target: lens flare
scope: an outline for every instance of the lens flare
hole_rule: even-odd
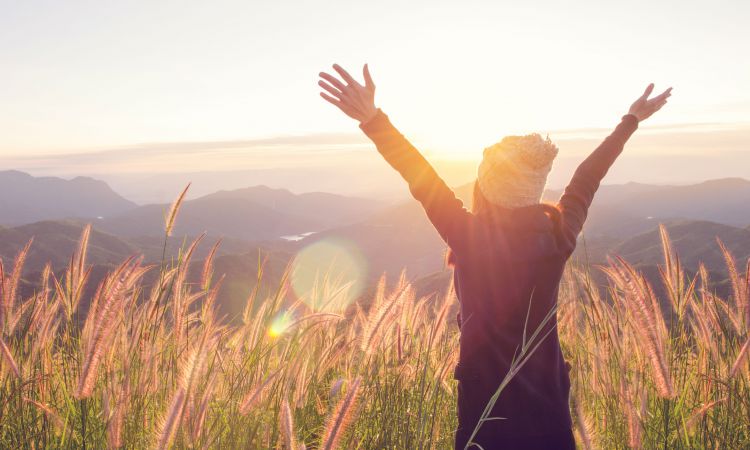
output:
[[[271,324],[268,331],[269,336],[274,338],[282,335],[287,330],[293,319],[292,314],[287,311],[279,313],[274,319]]]
[[[293,262],[291,276],[291,285],[297,297],[301,299],[314,311],[335,312],[341,312],[361,294],[366,281],[367,263],[359,250],[352,242],[338,238],[328,238],[312,244],[301,250],[296,256]]]

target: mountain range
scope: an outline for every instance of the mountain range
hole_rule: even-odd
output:
[[[38,221],[80,217],[89,218],[106,217],[124,212],[136,207],[136,204],[115,193],[105,182],[86,177],[77,177],[70,180],[54,177],[35,177],[23,172],[11,170],[0,172],[0,225],[19,225]]]
[[[385,272],[395,278],[405,267],[409,276],[426,289],[448,281],[449,274],[443,262],[445,247],[417,202],[409,199],[389,205],[375,200],[323,193],[294,194],[286,190],[255,186],[205,195],[183,202],[166,254],[174,257],[180,246],[206,232],[208,237],[195,255],[197,265],[217,238],[224,239],[216,259],[216,275],[225,274],[223,301],[230,304],[243,300],[252,286],[259,256],[270,258],[269,285],[279,280],[286,264],[302,248],[329,239],[346,240],[356,247],[367,262],[369,281],[373,281]],[[742,266],[750,254],[750,210],[744,206],[750,201],[750,180],[731,178],[680,186],[660,186],[634,183],[601,186],[593,205],[575,257],[593,264],[605,264],[608,256],[618,254],[657,277],[656,265],[662,261],[658,224],[664,222],[685,267],[692,273],[701,262],[720,279],[725,278],[724,260],[716,240],[721,238]],[[35,238],[27,262],[27,274],[38,273],[48,261],[55,270],[62,270],[73,252],[85,223],[93,223],[88,260],[97,267],[109,267],[132,255],[143,254],[146,261],[160,261],[164,242],[164,217],[169,204],[137,205],[114,192],[103,182],[87,178],[38,178],[16,171],[0,172],[0,185],[4,194],[0,201],[0,256],[7,266],[30,238]],[[456,194],[469,205],[472,185],[457,186]],[[546,191],[544,198],[555,201],[562,191]],[[281,239],[296,234],[296,240]]]
[[[277,239],[282,236],[319,231],[366,216],[379,208],[380,202],[325,193],[308,193],[296,195],[286,190],[269,188],[263,185],[249,188],[218,192],[183,202],[174,230],[175,235],[195,235],[205,232],[212,236],[231,237],[254,242]],[[164,215],[171,205],[167,204],[154,204],[137,207],[118,215],[112,216],[96,222],[98,228],[121,236],[158,236],[163,234]]]

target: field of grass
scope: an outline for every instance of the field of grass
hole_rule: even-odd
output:
[[[451,448],[455,425],[455,382],[452,378],[458,347],[454,294],[449,291],[418,299],[406,279],[382,281],[368,305],[312,310],[302,301],[288,303],[285,281],[271,297],[249,292],[244,316],[234,323],[218,320],[213,306],[221,279],[214,279],[208,257],[200,283],[187,283],[187,270],[193,247],[187,248],[174,263],[151,267],[131,258],[104,279],[94,298],[81,301],[88,274],[86,259],[87,228],[65,274],[58,278],[47,269],[34,296],[22,299],[16,295],[25,253],[0,272],[0,448],[178,448],[393,449]],[[603,269],[571,266],[564,277],[557,314],[564,351],[572,367],[571,407],[580,448],[750,448],[750,290],[747,273],[739,271],[726,251],[734,293],[728,300],[712,295],[706,270],[691,279],[684,274],[664,232],[663,281],[670,296],[660,305],[646,280],[625,261],[615,260]],[[322,282],[314,296],[336,304],[343,291]],[[589,270],[605,270],[611,282],[605,293],[591,285]],[[141,281],[146,271],[157,271],[160,282],[148,287]],[[78,305],[91,303],[86,315]]]

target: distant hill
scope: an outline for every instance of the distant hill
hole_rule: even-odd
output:
[[[750,181],[736,178],[712,180],[697,184],[684,186],[667,186],[632,195],[624,201],[628,211],[647,217],[679,217],[706,220],[737,226],[747,226],[750,222],[750,210],[747,206],[750,199]]]
[[[295,194],[285,190],[257,186],[233,191],[222,191],[184,202],[168,247],[167,257],[174,256],[181,244],[206,231],[210,234],[195,254],[196,271],[215,240],[221,236],[224,240],[216,259],[216,273],[227,275],[221,298],[226,307],[223,312],[235,316],[253,285],[259,250],[272,260],[267,273],[268,288],[275,287],[286,264],[300,248],[324,239],[344,239],[352,242],[366,258],[369,278],[372,282],[385,272],[393,279],[405,268],[410,278],[417,279],[420,292],[445,284],[450,277],[444,263],[445,246],[418,203],[412,199],[386,208],[374,201],[323,193]],[[607,255],[619,254],[658,279],[656,266],[662,262],[661,245],[657,229],[658,223],[666,223],[675,247],[687,269],[694,272],[702,261],[720,282],[725,273],[724,261],[715,240],[717,236],[725,242],[742,266],[750,254],[750,210],[744,207],[750,200],[750,180],[724,179],[684,186],[659,186],[634,183],[601,187],[591,208],[585,230],[575,256],[594,264],[605,263]],[[0,226],[0,255],[7,266],[32,235],[36,237],[27,265],[27,271],[40,271],[48,260],[56,270],[63,268],[76,246],[85,221],[94,223],[89,259],[99,273],[131,255],[144,254],[147,262],[159,262],[162,253],[164,216],[169,204],[156,204],[137,207],[126,201],[129,206],[118,214],[105,215],[102,219],[47,221],[16,226]],[[466,184],[455,189],[469,208],[473,184]],[[280,241],[279,236],[307,233],[316,233],[297,242]],[[19,172],[0,172],[0,180],[13,178],[39,180]],[[52,179],[57,183],[89,183],[92,190],[103,188],[100,182]],[[545,197],[552,200],[559,198],[561,191],[547,191]]]
[[[632,183],[621,185],[605,185],[600,188],[593,203],[585,229],[586,233],[591,236],[618,236],[639,234],[650,228],[656,223],[681,219],[710,221],[745,228],[750,222],[750,208],[746,208],[750,201],[750,181],[738,177],[705,181],[701,183],[681,186],[663,186]],[[544,197],[556,200],[560,197],[562,191],[548,191]]]
[[[26,173],[12,170],[0,172],[0,223],[7,225],[17,225],[45,220],[52,220],[68,218],[86,218],[107,217],[122,213],[137,206],[115,192],[104,182],[86,177],[77,177],[70,180],[53,177],[34,177]]]
[[[672,221],[682,219],[711,221],[728,225],[744,227],[750,225],[750,209],[745,206],[750,203],[750,181],[739,178],[727,178],[680,186],[652,185],[633,182],[615,185],[602,185],[597,192],[586,223],[585,232],[590,236],[630,236],[644,232],[655,227],[659,222]],[[469,183],[454,189],[458,197],[462,199],[468,208],[471,203],[473,184]],[[545,200],[555,202],[561,197],[563,190],[546,190],[543,196]]]
[[[206,199],[202,198],[183,202],[173,232],[174,236],[195,235],[207,232],[213,237],[229,236],[246,240],[259,241],[276,238],[283,235],[296,234],[319,229],[323,226],[314,221],[285,214],[245,199]],[[98,227],[114,234],[127,237],[148,236],[159,236],[164,234],[164,217],[169,208],[169,204],[141,206],[124,214],[97,222]]]
[[[210,236],[223,236],[255,242],[277,239],[281,236],[320,231],[336,224],[346,223],[368,215],[380,206],[377,202],[329,194],[315,193],[297,195],[285,190],[270,189],[262,186],[232,191],[223,191],[183,202],[174,230],[175,235],[196,235],[207,231]],[[158,236],[163,234],[164,218],[169,204],[157,204],[138,207],[123,214],[96,222],[99,228],[121,236]]]
[[[678,254],[683,265],[694,272],[702,262],[709,270],[717,272],[725,272],[725,266],[724,259],[716,239],[720,239],[731,251],[741,268],[750,256],[750,230],[707,221],[680,221],[665,224],[674,249]],[[620,255],[633,264],[650,264],[661,263],[663,259],[659,231],[655,229],[645,233],[632,237],[617,245],[612,249],[611,253]]]
[[[0,256],[8,272],[19,252],[32,237],[33,242],[24,267],[24,273],[34,273],[41,272],[46,264],[50,262],[54,271],[64,269],[68,265],[70,258],[78,246],[81,235],[86,223],[82,221],[69,220],[45,221],[13,227],[0,227]],[[164,237],[139,237],[129,238],[119,237],[93,227],[90,235],[87,256],[87,262],[93,265],[113,266],[119,264],[131,256],[143,256],[146,264],[159,263],[163,255]],[[258,245],[235,239],[225,238],[217,250],[217,257],[229,254],[241,254],[257,250]],[[168,240],[166,259],[176,258],[181,248],[191,244],[195,236],[188,236],[183,238],[172,237]],[[206,239],[194,251],[194,260],[200,260],[206,257],[216,240]]]
[[[11,271],[16,257],[26,244],[34,238],[25,262],[20,288],[23,298],[33,295],[39,284],[42,270],[49,263],[57,276],[61,278],[73,254],[77,250],[84,223],[73,221],[44,221],[10,228],[0,226],[0,257],[7,273]],[[234,319],[242,312],[246,299],[255,285],[259,259],[267,260],[259,294],[260,298],[266,298],[278,288],[283,272],[293,255],[284,251],[268,250],[257,245],[235,240],[226,239],[218,249],[214,261],[214,280],[226,276],[218,300],[220,313]],[[93,228],[89,240],[86,262],[92,268],[79,311],[84,317],[90,301],[102,279],[129,256],[143,256],[145,265],[157,265],[143,278],[146,286],[153,284],[159,275],[158,264],[162,258],[163,242],[162,238],[141,238],[128,240],[105,233]],[[215,241],[205,240],[195,249],[188,283],[199,283],[205,259]],[[176,257],[183,240],[170,237],[166,258],[170,260]],[[185,244],[192,242],[190,237]]]
[[[78,247],[79,240],[85,225],[71,221],[44,221],[11,228],[0,229],[0,256],[9,272],[16,257],[30,239],[34,239],[26,260],[25,272],[40,272],[49,261],[55,270],[65,267]],[[119,238],[93,229],[89,239],[89,246],[87,254],[87,261],[92,264],[107,265],[118,264],[129,256],[140,253],[139,249]]]
[[[585,238],[589,240],[598,239],[614,240],[618,241],[656,228],[660,222],[664,222],[681,219],[669,216],[659,217],[643,216],[617,204],[609,203],[601,203],[596,200],[594,204],[590,210],[583,230]]]
[[[408,202],[387,209],[361,222],[320,232],[304,239],[296,244],[303,246],[325,239],[334,238],[342,238],[353,242],[362,253],[368,264],[368,272],[372,278],[377,278],[384,272],[396,277],[403,268],[407,268],[409,274],[419,276],[442,270],[446,246],[428,220],[420,205],[415,202]]]
[[[750,255],[750,230],[707,221],[679,220],[665,223],[673,248],[678,255],[685,271],[688,276],[694,276],[702,262],[708,271],[712,286],[721,296],[729,295],[730,286],[724,258],[716,239],[720,238],[728,248],[734,257],[739,269],[743,272]],[[662,297],[666,294],[663,288],[658,267],[664,264],[660,233],[656,227],[648,231],[634,236],[618,238],[614,237],[603,238],[599,237],[579,244],[572,258],[583,264],[606,265],[608,256],[619,255],[632,264],[648,278],[655,290],[656,294]],[[597,284],[604,285],[608,282],[606,275],[599,270],[593,270],[592,275]]]
[[[380,203],[373,200],[339,195],[321,192],[315,192],[295,194],[285,189],[276,189],[265,186],[255,186],[241,189],[226,191],[221,191],[202,197],[203,201],[222,200],[246,200],[282,213],[314,221],[326,227],[333,227],[359,220],[371,214],[381,207]]]
[[[658,229],[659,223],[667,223],[678,251],[684,253],[683,260],[693,270],[697,269],[697,261],[704,260],[709,270],[724,273],[723,262],[715,239],[718,235],[733,250],[740,261],[750,256],[750,228],[738,228],[734,224],[745,226],[750,222],[750,209],[741,206],[750,203],[750,181],[739,179],[724,179],[684,186],[661,186],[632,183],[621,185],[602,186],[590,210],[583,236],[576,255],[594,263],[604,263],[608,254],[618,253],[638,264],[658,264],[662,260]],[[355,242],[367,258],[372,274],[384,272],[397,273],[404,266],[415,276],[424,276],[443,270],[445,246],[416,201],[412,200],[383,211],[359,223],[327,230],[305,239],[298,244],[303,245],[333,236],[340,236]],[[469,209],[471,201],[472,183],[455,188],[455,192]],[[551,190],[545,193],[545,199],[557,200],[562,192]]]

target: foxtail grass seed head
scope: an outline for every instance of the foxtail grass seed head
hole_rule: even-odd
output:
[[[188,183],[178,197],[171,206],[167,213],[165,217],[165,234],[171,237],[177,216],[191,183]]]

